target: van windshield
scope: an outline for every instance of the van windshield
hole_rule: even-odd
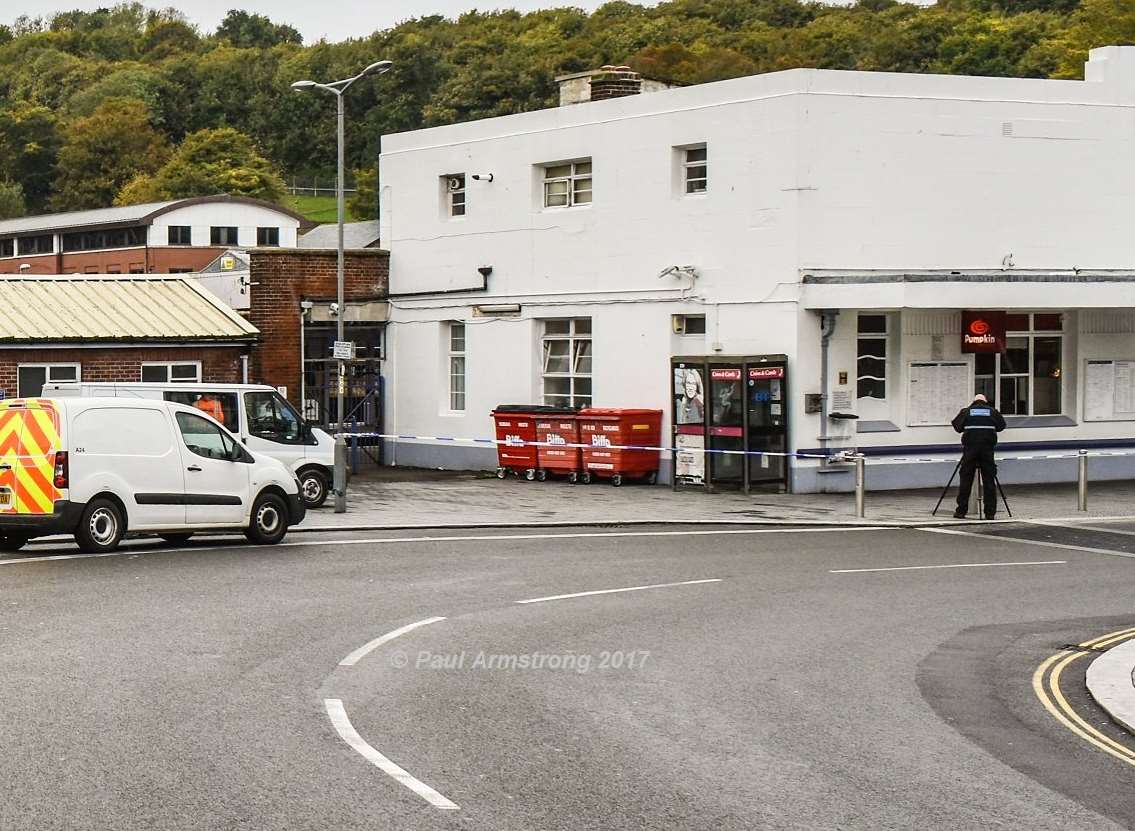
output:
[[[244,394],[249,435],[277,443],[297,444],[303,441],[302,422],[293,407],[276,392],[264,391],[260,392],[249,392]]]
[[[197,408],[221,423],[231,432],[239,433],[238,412],[238,401],[236,393],[231,393],[211,391],[177,391],[164,391],[163,396],[165,400]]]

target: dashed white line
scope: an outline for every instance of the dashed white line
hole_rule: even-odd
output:
[[[945,564],[916,566],[886,567],[830,570],[829,573],[836,574],[901,571],[944,569],[994,567],[1009,566],[1029,566],[1067,564],[1067,561],[1055,561],[1003,562],[981,563]]]
[[[919,528],[918,530],[929,533],[960,535],[982,539],[988,542],[1006,542],[1086,552],[1126,558],[1135,558],[1135,553],[1116,550],[1030,539],[978,533],[944,528]]]
[[[459,810],[459,806],[428,785],[422,782],[367,743],[352,725],[340,699],[325,699],[324,704],[328,716],[339,735],[351,748],[392,778],[412,791],[435,807],[444,810]]]
[[[659,584],[588,591],[514,601],[518,604],[529,604],[589,596],[638,591],[661,588],[701,584],[722,582],[722,578],[712,578]]]
[[[431,617],[404,626],[383,635],[365,644],[352,652],[339,662],[339,666],[353,666],[360,660],[376,648],[400,636],[420,627],[445,620],[445,617]]]

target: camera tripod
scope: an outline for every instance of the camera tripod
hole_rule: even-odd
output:
[[[954,479],[959,473],[962,460],[959,459],[932,512],[932,517],[936,515],[950,488]],[[981,469],[979,468],[975,473],[973,487],[976,491],[979,507],[979,514],[981,513],[982,503],[984,492]],[[1007,515],[1011,518],[1012,512],[998,477],[994,475],[994,482],[997,490],[1005,507]]]

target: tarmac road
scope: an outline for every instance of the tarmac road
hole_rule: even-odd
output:
[[[1135,625],[1133,561],[1135,523],[1109,524],[1101,530],[1051,529],[1036,525],[973,525],[965,535],[923,530],[605,529],[293,535],[282,548],[254,548],[230,539],[172,549],[141,540],[117,557],[43,560],[75,549],[37,546],[0,564],[0,782],[0,828],[307,829],[867,829],[1102,829],[1135,827],[1134,768],[1085,743],[1044,710],[1030,686],[1037,666],[1062,646]],[[415,623],[421,624],[360,654],[374,639]],[[1100,718],[1086,699],[1075,702],[1089,718]]]

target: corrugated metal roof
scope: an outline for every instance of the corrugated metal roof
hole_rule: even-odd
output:
[[[32,216],[0,221],[0,236],[54,230],[65,228],[121,223],[139,222],[155,211],[174,205],[183,200],[170,201],[117,207]]]
[[[379,241],[379,222],[375,220],[348,223],[344,223],[344,249],[361,249],[375,246]],[[337,223],[330,223],[317,226],[298,238],[298,247],[309,249],[337,249]]]
[[[26,344],[72,342],[245,341],[254,339],[258,332],[250,323],[193,280],[177,275],[120,275],[30,276],[0,275],[0,344]]]

